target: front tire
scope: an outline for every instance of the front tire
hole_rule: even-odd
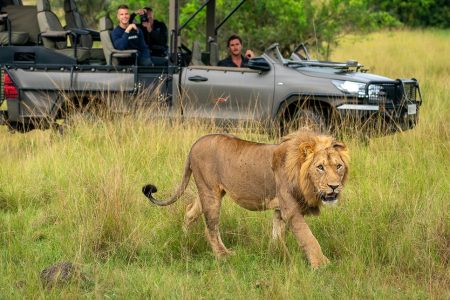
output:
[[[289,109],[286,110],[282,117],[280,121],[281,125],[281,132],[283,136],[287,134],[295,131],[301,128],[307,128],[312,130],[318,132],[324,133],[330,131],[325,120],[324,113],[320,109],[312,107],[301,107],[292,111]]]

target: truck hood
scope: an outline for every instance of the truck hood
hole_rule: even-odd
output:
[[[345,80],[357,82],[366,83],[370,81],[384,81],[393,82],[394,80],[390,78],[374,74],[368,73],[357,72],[341,70],[333,68],[325,67],[296,67],[295,70],[307,76],[322,78],[327,78],[335,80],[341,80],[345,81]]]

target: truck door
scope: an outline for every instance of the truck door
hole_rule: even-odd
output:
[[[182,102],[183,114],[190,117],[205,118],[246,120],[263,120],[269,117],[272,111],[274,92],[274,73],[273,69],[265,72],[258,71],[247,68],[238,68],[207,66],[191,66],[184,69],[182,84],[183,91]]]

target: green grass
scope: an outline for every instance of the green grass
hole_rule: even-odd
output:
[[[120,119],[91,122],[81,119],[62,136],[50,131],[36,131],[26,134],[9,134],[4,126],[0,129],[0,298],[89,298],[278,299],[430,299],[448,299],[450,295],[450,278],[449,153],[450,38],[449,31],[381,32],[358,40],[346,39],[335,53],[335,59],[357,58],[374,72],[392,77],[416,77],[420,82],[424,99],[419,126],[413,130],[371,140],[368,144],[350,137],[345,140],[351,151],[351,175],[340,205],[335,208],[324,208],[320,216],[306,219],[332,264],[313,272],[291,234],[287,240],[287,250],[271,241],[271,212],[247,212],[225,198],[221,219],[221,229],[224,243],[235,251],[235,255],[222,260],[215,260],[206,241],[202,221],[195,225],[189,235],[183,235],[181,228],[185,206],[197,194],[192,183],[181,200],[166,209],[150,205],[140,191],[142,185],[151,182],[158,185],[160,199],[168,196],[180,179],[185,158],[193,142],[200,136],[220,129],[192,122],[135,119],[131,116]],[[80,265],[89,278],[89,282],[77,282],[50,290],[43,289],[38,275],[46,267],[59,261],[71,261]],[[271,141],[268,137],[243,128],[234,132],[244,138],[261,141]]]

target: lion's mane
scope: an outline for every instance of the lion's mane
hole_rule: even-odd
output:
[[[314,184],[308,174],[308,172],[315,155],[320,151],[332,147],[336,149],[345,165],[345,174],[341,184],[345,184],[348,176],[349,160],[349,151],[345,145],[335,140],[332,136],[324,135],[320,135],[308,130],[295,132],[286,136],[282,139],[282,143],[286,143],[285,167],[288,178],[291,184],[291,192],[296,194],[303,200],[302,207],[304,213],[311,214],[317,214],[320,212],[319,208],[321,201],[314,189]]]

